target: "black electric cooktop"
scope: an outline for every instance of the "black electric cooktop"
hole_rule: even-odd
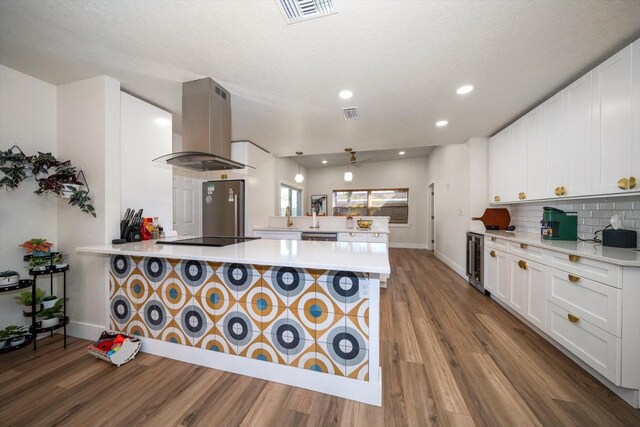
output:
[[[221,247],[235,244],[258,239],[260,238],[246,237],[230,237],[208,236],[199,237],[169,241],[157,241],[156,244],[188,245],[195,246],[204,246]]]

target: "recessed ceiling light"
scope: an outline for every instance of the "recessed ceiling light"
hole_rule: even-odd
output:
[[[327,160],[322,160],[322,164],[327,164]]]
[[[164,127],[171,125],[172,123],[170,119],[162,117],[159,117],[153,120],[154,124]]]
[[[457,89],[456,92],[457,94],[462,95],[470,93],[475,88],[471,85],[464,85]]]
[[[348,99],[352,98],[353,94],[353,92],[349,90],[343,90],[339,92],[339,97],[342,99]]]
[[[405,153],[405,151],[401,151],[397,154],[402,155],[406,154]]]
[[[438,127],[442,127],[447,125],[448,123],[448,121],[446,120],[441,120],[439,121],[438,121],[434,124]]]

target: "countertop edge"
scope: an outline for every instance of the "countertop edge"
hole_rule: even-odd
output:
[[[362,267],[361,266],[328,264],[309,262],[303,263],[284,259],[282,263],[274,263],[273,260],[268,260],[256,258],[245,258],[218,256],[188,255],[180,255],[150,254],[142,251],[130,250],[115,248],[109,248],[110,245],[100,245],[74,248],[77,254],[121,255],[145,257],[154,257],[172,259],[185,259],[201,261],[207,261],[228,263],[233,262],[260,265],[274,265],[287,266],[301,268],[311,268],[329,270],[337,270],[389,275],[391,273],[390,266]],[[383,245],[385,243],[373,243]]]
[[[524,243],[547,250],[564,253],[570,255],[575,255],[620,266],[625,267],[640,267],[640,261],[625,260],[604,255],[598,254],[593,254],[585,251],[573,250],[556,246],[553,246],[553,242],[548,242],[535,238],[536,233],[526,233],[525,237],[514,235],[515,236],[507,235],[505,231],[497,231],[489,230],[485,231],[479,230],[468,230],[469,232],[474,233],[518,243]],[[607,249],[625,251],[630,249],[607,247]],[[594,246],[599,244],[584,242],[575,242],[578,244],[582,243]]]
[[[289,228],[259,227],[254,227],[253,231],[291,232],[315,232],[320,233],[324,232],[331,233],[371,233],[390,234],[390,230],[382,230],[374,229],[366,230],[342,228],[316,228],[318,229],[310,228]]]

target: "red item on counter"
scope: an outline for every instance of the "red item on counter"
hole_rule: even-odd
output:
[[[141,226],[141,239],[144,240],[150,240],[151,236],[151,234],[145,225]]]

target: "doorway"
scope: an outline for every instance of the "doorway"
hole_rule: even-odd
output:
[[[436,220],[435,215],[435,183],[433,182],[428,185],[428,236],[427,249],[435,251],[436,247],[436,241],[435,224]]]

